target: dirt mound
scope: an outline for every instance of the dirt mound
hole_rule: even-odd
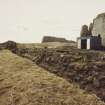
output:
[[[30,61],[26,59],[19,57],[9,51],[5,50],[0,52],[0,105],[91,105],[105,105],[105,104],[98,99],[97,98],[96,96],[87,94],[86,92],[81,90],[75,86],[74,86],[63,79],[58,77],[53,74],[49,73],[43,69],[37,66]]]

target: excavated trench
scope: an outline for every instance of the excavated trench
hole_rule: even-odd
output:
[[[74,49],[75,48],[68,49],[62,48],[64,49],[59,48],[55,49],[41,48],[17,48],[14,44],[14,47],[6,47],[6,49],[8,49],[20,56],[29,59],[35,63],[36,64],[44,68],[46,68],[46,70],[66,79],[67,81],[72,82],[79,84],[79,86],[83,89],[84,89],[89,92],[95,93],[101,100],[105,101],[105,52],[99,51],[90,51]]]
[[[21,48],[21,52],[17,52],[17,54],[21,56],[29,59],[36,63],[38,65],[59,76],[64,78],[68,81],[70,82],[74,82],[78,84],[79,84],[80,88],[84,89],[89,92],[95,93],[101,100],[105,101],[105,66],[104,55],[99,53],[100,52],[88,51],[80,51],[75,49],[73,50],[69,50],[51,49],[33,49],[35,50],[29,49],[23,50],[23,53]]]

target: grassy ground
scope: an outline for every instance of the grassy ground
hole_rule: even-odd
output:
[[[46,47],[51,48],[55,48],[67,46],[69,47],[73,46],[74,48],[76,45],[76,43],[68,43],[54,42],[49,42],[45,43],[34,43],[32,44],[28,43],[22,44],[22,43],[17,45],[19,46],[17,47],[22,48],[42,48]]]
[[[0,52],[0,105],[105,105],[104,103],[99,100],[96,96],[92,95],[89,94],[84,91],[83,91],[69,83],[65,80],[50,73],[34,64],[30,61],[26,59],[16,56],[18,55],[12,54],[10,51],[6,50],[5,50]]]

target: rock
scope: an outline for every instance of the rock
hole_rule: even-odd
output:
[[[97,88],[101,87],[100,86],[100,81],[97,79],[93,81],[93,85]]]
[[[101,13],[103,14],[99,14],[93,21],[93,28],[92,33],[95,37],[96,36],[100,34],[102,38],[102,43],[105,47],[105,13]]]
[[[81,31],[80,36],[83,37],[90,35],[89,34],[88,26],[87,25],[83,25]]]
[[[93,25],[93,23],[90,23],[89,28],[89,35],[92,35]]]

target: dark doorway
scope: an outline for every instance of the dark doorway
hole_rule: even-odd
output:
[[[87,40],[86,39],[82,39],[81,42],[81,49],[87,49]]]

